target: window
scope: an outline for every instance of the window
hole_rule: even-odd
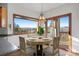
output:
[[[14,18],[14,33],[35,33],[37,30],[37,22],[35,21],[30,20],[26,19],[18,18]]]
[[[48,30],[48,32],[49,34],[52,27],[52,20],[48,20],[47,24]]]
[[[54,20],[48,20],[47,24],[48,30],[47,34],[49,38],[50,37],[55,37],[56,35],[56,33],[55,22]]]
[[[56,29],[52,32],[49,33],[52,33],[52,37],[55,37],[53,36],[54,32],[56,35],[54,36],[59,36],[61,41],[59,42],[62,44],[60,44],[62,49],[63,47],[62,46],[67,46],[63,48],[66,50],[68,50],[70,48],[71,50],[72,46],[71,44],[72,40],[72,39],[68,37],[72,35],[71,30],[72,30],[72,26],[71,22],[72,18],[71,20],[72,14],[70,13],[68,14],[66,14],[53,17],[47,19],[49,19],[48,22],[48,28],[49,26],[49,25],[51,21],[52,20],[56,21],[54,22],[55,26],[53,29]],[[70,42],[69,44],[67,43]],[[50,29],[48,29],[48,30],[49,30]]]
[[[60,22],[60,32],[69,32],[69,16],[63,16],[65,17],[61,17],[59,18]]]

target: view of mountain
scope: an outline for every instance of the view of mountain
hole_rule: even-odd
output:
[[[68,32],[69,31],[69,27],[61,27],[60,30],[60,32]]]

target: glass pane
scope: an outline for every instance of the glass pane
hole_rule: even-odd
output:
[[[37,30],[37,22],[30,20],[28,20],[24,19],[14,18],[14,32],[31,32],[29,33],[34,32]]]
[[[51,30],[53,23],[52,25],[52,20],[48,20],[47,25],[48,29],[48,33],[49,33],[51,32],[50,28]]]
[[[68,16],[64,16],[64,17],[59,18],[60,22],[60,32],[69,32],[69,17]]]
[[[48,21],[47,25],[48,23],[48,28],[52,22],[53,21],[49,20]]]
[[[55,37],[56,33],[54,32],[56,31],[55,26],[55,21],[53,20],[48,20],[47,24],[48,30],[48,34],[47,32],[48,37]]]

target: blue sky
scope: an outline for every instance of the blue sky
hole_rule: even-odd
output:
[[[66,17],[59,18],[61,25],[60,23],[60,27],[64,27],[69,26],[69,17],[68,16],[64,16]],[[48,27],[50,25],[51,21],[52,20],[48,20]]]
[[[69,24],[69,18],[70,17],[67,16],[63,17],[59,19],[61,24],[60,23],[60,27],[64,27],[67,26],[68,28]]]
[[[31,28],[29,27],[33,28],[36,28],[37,26],[37,22],[33,21],[26,20],[15,18],[14,20],[15,24],[17,24],[22,28],[26,27]]]
[[[16,25],[17,23],[20,27],[24,28],[25,27],[30,27],[28,28],[32,27],[30,28],[36,28],[37,26],[37,22],[33,21],[25,20],[16,18],[14,20],[16,21],[14,21]],[[64,27],[69,25],[68,22],[69,22],[68,19],[69,21],[68,16],[64,17],[58,19],[60,19],[60,24],[61,22],[60,27]],[[49,25],[51,22],[52,21],[48,21],[48,27]]]
[[[52,20],[48,20],[48,27],[50,25],[51,21]]]

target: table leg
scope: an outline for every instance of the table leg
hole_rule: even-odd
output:
[[[36,50],[37,48],[37,56],[42,56],[43,54],[43,50],[42,45],[37,45]]]
[[[43,45],[40,45],[40,48],[41,56],[45,56],[45,53],[43,53]]]
[[[43,54],[43,49],[42,45],[40,45],[40,49],[41,57]]]

